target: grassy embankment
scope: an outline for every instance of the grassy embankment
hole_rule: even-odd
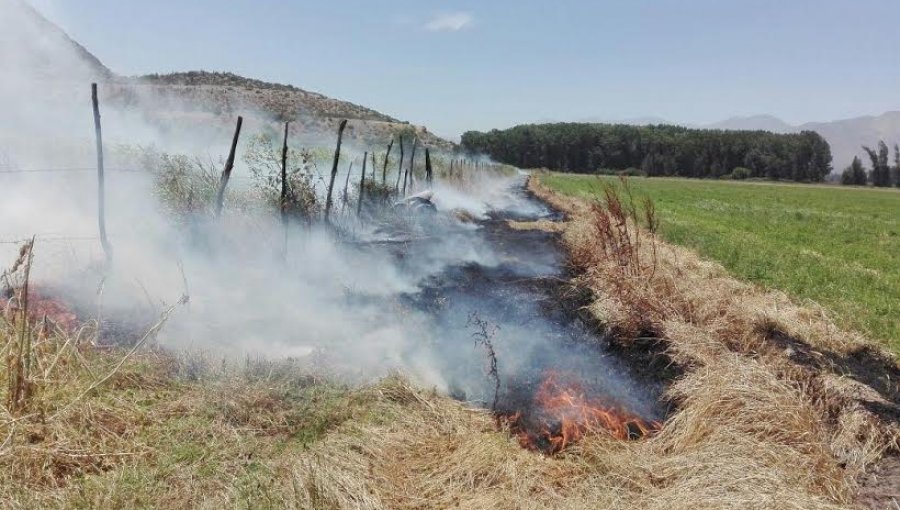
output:
[[[577,283],[591,289],[598,300],[589,309],[618,333],[615,343],[624,349],[644,349],[653,338],[684,373],[670,383],[669,396],[677,406],[659,434],[642,441],[620,441],[598,431],[552,459],[524,450],[485,413],[393,377],[369,387],[350,389],[327,382],[310,363],[246,363],[235,366],[153,350],[99,349],[91,345],[91,323],[72,333],[48,328],[39,320],[23,328],[25,313],[8,308],[0,323],[0,372],[5,379],[0,390],[0,500],[14,508],[409,508],[649,508],[847,508],[862,502],[858,479],[887,453],[900,450],[900,431],[889,420],[900,391],[896,383],[900,369],[852,332],[841,331],[814,310],[796,306],[786,296],[741,283],[687,251],[629,228],[616,207],[597,206],[563,197],[532,182],[532,189],[568,213],[568,222],[533,227],[560,230],[574,265],[582,271]]]
[[[632,178],[628,181],[636,194],[648,196],[654,200],[661,221],[660,233],[665,240],[694,249],[703,256],[717,261],[737,277],[771,288],[782,290],[801,300],[812,300],[830,310],[839,324],[859,331],[886,344],[896,353],[900,353],[900,195],[899,191],[753,182],[732,182],[658,178]],[[542,182],[559,192],[582,197],[600,194],[605,183],[616,182],[618,178],[564,174],[542,175]]]

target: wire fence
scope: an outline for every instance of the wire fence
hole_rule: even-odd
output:
[[[29,241],[34,237],[36,241],[45,242],[89,242],[99,241],[100,236],[68,236],[55,233],[42,233],[7,239],[0,238],[0,245],[19,245]],[[26,174],[70,174],[92,172],[97,172],[97,167],[49,167],[45,168],[0,168],[0,175],[9,174],[19,175]],[[108,167],[104,169],[107,172],[129,174],[138,174],[153,175],[150,171],[144,169],[128,167]]]
[[[96,167],[61,167],[39,168],[4,168],[0,167],[0,175],[9,174],[13,175],[30,174],[60,174],[97,173]],[[120,167],[105,167],[104,172],[109,173],[132,174],[147,176],[158,176],[160,174],[150,169],[144,168]],[[253,175],[246,175],[238,174],[231,176],[231,179],[252,179]]]
[[[35,240],[43,242],[59,242],[82,241],[98,241],[100,236],[63,236],[51,234],[35,234],[34,236]],[[33,236],[29,236],[16,239],[0,239],[0,245],[22,244],[31,240]]]
[[[0,169],[0,174],[16,174],[39,173],[70,173],[93,172],[97,171],[96,167],[59,167],[55,168],[24,168]],[[150,172],[144,169],[121,167],[107,167],[104,171],[111,172],[136,173],[145,173],[149,174]]]

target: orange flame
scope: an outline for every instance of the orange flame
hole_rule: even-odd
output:
[[[62,299],[43,293],[41,289],[33,286],[28,291],[28,321],[34,323],[47,319],[68,333],[74,332],[79,327],[79,321],[76,314]],[[15,289],[16,299],[0,299],[0,308],[10,321],[14,323],[21,306],[21,301],[20,297],[21,289]]]
[[[532,412],[535,416],[523,419],[523,411],[518,411],[507,417],[508,422],[523,447],[551,454],[559,452],[583,438],[587,433],[604,431],[617,439],[626,440],[644,437],[653,433],[660,428],[660,423],[647,421],[635,415],[609,406],[598,400],[587,396],[582,384],[573,378],[565,378],[554,372],[547,372],[534,396]]]

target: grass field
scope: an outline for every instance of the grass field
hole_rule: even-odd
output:
[[[801,300],[812,300],[830,310],[840,324],[857,330],[888,345],[895,352],[900,354],[900,195],[899,191],[772,183],[707,181],[657,178],[632,178],[628,181],[636,194],[648,196],[654,200],[660,219],[660,232],[667,241],[689,247],[720,263],[736,276],[770,288],[780,289]],[[618,178],[563,174],[553,174],[541,177],[542,182],[563,193],[581,196],[599,193],[605,184],[617,182]]]

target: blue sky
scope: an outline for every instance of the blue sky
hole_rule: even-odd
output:
[[[427,0],[366,1],[186,0],[30,0],[117,73],[130,74],[198,69],[228,70],[254,78],[287,83],[371,107],[404,120],[425,124],[438,133],[452,138],[469,129],[486,129],[542,120],[573,120],[591,117],[610,119],[657,116],[677,122],[706,123],[737,115],[770,113],[792,123],[835,119],[900,109],[900,0],[644,0],[543,2],[518,0],[435,2]]]

